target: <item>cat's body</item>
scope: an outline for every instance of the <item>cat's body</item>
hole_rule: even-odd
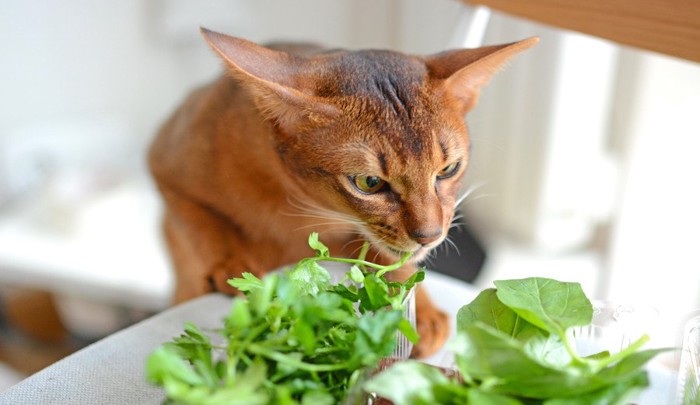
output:
[[[475,103],[479,88],[499,65],[512,54],[533,45],[533,41],[475,51],[457,51],[425,59],[387,51],[323,52],[317,47],[288,46],[277,51],[204,30],[206,40],[229,64],[230,74],[193,93],[163,127],[150,152],[150,165],[166,204],[165,232],[176,271],[176,301],[183,301],[214,290],[233,292],[225,281],[246,271],[259,275],[312,254],[306,243],[309,232],[317,231],[334,255],[354,255],[364,238],[373,242],[368,258],[385,263],[394,262],[402,252],[411,251],[418,260],[444,239],[452,219],[460,183],[468,158],[468,134],[462,117]],[[423,337],[418,354],[430,354],[440,346],[448,334],[446,318],[422,292],[418,293],[419,332]],[[412,264],[393,276],[406,277],[415,268]]]

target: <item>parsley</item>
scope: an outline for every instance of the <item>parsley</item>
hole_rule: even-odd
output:
[[[404,255],[398,263],[382,266],[365,260],[366,247],[357,259],[331,257],[327,248],[314,232],[309,238],[309,246],[317,252],[314,257],[305,258],[284,274],[270,274],[262,280],[249,273],[228,282],[244,293],[245,298],[233,298],[230,311],[223,321],[223,328],[216,332],[217,342],[191,322],[185,325],[183,334],[155,350],[147,359],[147,379],[164,389],[169,402],[187,404],[334,404],[342,401],[353,384],[360,379],[365,371],[375,368],[381,359],[391,355],[395,347],[397,330],[416,344],[418,335],[404,315],[403,301],[410,289],[423,280],[424,272],[418,271],[404,283],[386,281],[384,275],[406,263],[410,255]],[[330,274],[320,263],[329,261],[346,263],[351,266],[343,281],[332,285]]]
[[[665,349],[639,350],[649,339],[646,334],[618,353],[612,354],[606,351],[584,357],[577,355],[571,335],[572,328],[591,325],[593,313],[591,304],[578,283],[570,283],[542,278],[529,278],[518,280],[495,281],[496,288],[484,290],[469,304],[461,308],[457,315],[458,334],[451,344],[462,379],[448,379],[436,368],[413,361],[397,363],[368,382],[364,388],[398,404],[536,404],[559,405],[621,404],[647,386],[648,380],[644,365],[653,357]]]

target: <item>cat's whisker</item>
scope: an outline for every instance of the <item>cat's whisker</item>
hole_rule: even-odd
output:
[[[460,215],[460,217],[455,219],[450,225],[448,229],[456,229],[461,230],[461,229],[465,224],[459,220],[463,218]]]
[[[503,144],[491,141],[490,137],[485,136],[481,136],[472,134],[470,137],[472,141],[472,144],[478,143],[487,146],[492,147],[499,152],[506,153],[506,149]],[[470,127],[478,127],[480,119],[472,119]]]
[[[433,255],[434,257],[435,252],[438,247],[435,247],[437,248],[431,250],[421,261],[428,265],[429,266],[425,266],[430,268],[430,267],[434,266]]]
[[[462,218],[464,218],[464,215],[460,213],[455,215],[454,216],[452,219],[451,224],[454,224],[459,223]]]
[[[322,207],[312,202],[307,199],[303,199],[295,196],[289,196],[287,199],[288,204],[299,212],[283,212],[284,215],[296,217],[313,218],[340,221],[344,224],[360,225],[363,223],[355,217]]]
[[[356,232],[356,228],[363,225],[361,221],[349,215],[343,214],[320,206],[306,199],[289,196],[287,199],[289,206],[297,210],[299,212],[283,212],[284,215],[302,218],[306,218],[318,221],[310,221],[311,223],[299,227],[295,229],[296,231],[321,227],[330,227],[330,229],[324,229],[324,233],[351,234]],[[354,227],[350,230],[348,226]]]
[[[473,201],[485,198],[495,197],[495,194],[489,193],[483,193],[485,194],[480,194],[476,196],[472,196],[469,201]]]
[[[380,253],[378,249],[375,253],[375,254],[371,261],[374,262],[376,262],[378,257]]]
[[[295,231],[303,230],[318,227],[334,225],[348,225],[348,223],[344,221],[329,221],[327,222],[320,222],[302,226],[296,228]],[[350,233],[354,232],[354,229],[340,228],[332,228],[327,230],[328,232],[333,231]]]
[[[285,215],[293,217],[311,218],[322,219],[333,219],[347,223],[356,223],[354,224],[361,222],[356,219],[348,216],[340,215],[336,213],[330,212],[322,213],[324,212],[312,213],[295,213],[283,212]]]
[[[446,251],[444,252],[449,253],[449,248],[450,246],[453,247],[457,255],[459,256],[460,254],[459,248],[454,241],[452,241],[450,237],[447,237],[442,245],[445,246]]]
[[[485,186],[485,185],[489,183],[485,182],[481,182],[475,183],[471,185],[465,190],[463,194],[456,199],[454,207],[456,209],[458,209],[463,202],[476,191],[480,188]]]
[[[363,245],[364,244],[360,243],[359,246],[354,249],[350,252],[350,256],[353,257],[357,257],[362,249]],[[352,243],[365,242],[365,238],[357,238],[343,245],[343,249]]]

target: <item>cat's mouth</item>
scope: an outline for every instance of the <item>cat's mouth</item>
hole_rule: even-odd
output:
[[[394,261],[398,261],[408,253],[410,254],[409,262],[418,262],[424,259],[429,253],[433,249],[443,242],[443,238],[426,245],[416,244],[418,243],[412,244],[414,246],[404,246],[398,241],[386,240],[388,239],[376,235],[368,229],[362,229],[361,232],[366,240],[370,241],[371,245],[385,257]]]
[[[412,250],[403,250],[397,249],[391,246],[385,245],[383,246],[388,250],[394,255],[395,255],[397,260],[402,257],[407,253],[410,253],[411,255],[408,262],[418,262],[422,260],[429,253],[432,248],[430,247],[425,247],[421,246],[416,249]]]

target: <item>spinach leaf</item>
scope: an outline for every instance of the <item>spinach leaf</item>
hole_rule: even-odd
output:
[[[514,311],[499,300],[496,289],[484,289],[472,302],[459,309],[457,313],[457,326],[458,330],[465,330],[473,323],[478,321],[490,326],[514,338],[518,338],[527,339],[534,335],[543,333],[540,329],[535,327],[524,319]]]
[[[453,342],[450,346],[455,354],[457,364],[461,372],[477,381],[488,381],[491,390],[497,393],[521,395],[536,398],[541,398],[552,394],[551,390],[558,392],[563,389],[570,389],[579,375],[562,369],[551,367],[543,361],[531,357],[524,349],[523,343],[489,326],[479,322],[475,322],[466,328]]]
[[[398,405],[411,405],[417,403],[450,404],[536,404],[560,405],[622,404],[649,384],[643,366],[656,355],[666,349],[640,350],[649,337],[643,336],[618,353],[603,352],[583,358],[576,353],[571,331],[572,327],[589,325],[592,320],[592,305],[578,284],[542,278],[495,281],[496,288],[483,290],[472,302],[462,307],[457,314],[457,335],[448,345],[454,356],[461,378],[446,380],[423,366],[393,366],[376,377],[379,382],[369,382],[367,387],[389,397]],[[420,387],[420,392],[415,392],[413,385]],[[401,378],[394,379],[394,373]]]
[[[630,403],[641,390],[649,385],[649,381],[645,372],[638,370],[632,377],[615,384],[608,384],[599,389],[577,396],[562,397],[549,399],[543,402],[544,405],[613,405],[617,404],[621,405]]]
[[[578,283],[562,282],[550,279],[535,277],[527,279],[495,281],[498,299],[504,304],[530,323],[551,333],[563,336],[567,328],[575,326],[583,326],[591,324],[593,313],[592,306],[589,300]]]
[[[382,397],[390,400],[397,404],[415,404],[420,403],[433,404],[438,403],[434,391],[435,387],[449,384],[449,380],[437,368],[415,361],[407,361],[394,364],[387,371],[380,373],[364,385],[365,389]]]
[[[468,402],[466,402],[470,404],[489,405],[522,405],[522,402],[514,398],[507,396],[482,391],[478,389],[471,389],[468,393]]]

